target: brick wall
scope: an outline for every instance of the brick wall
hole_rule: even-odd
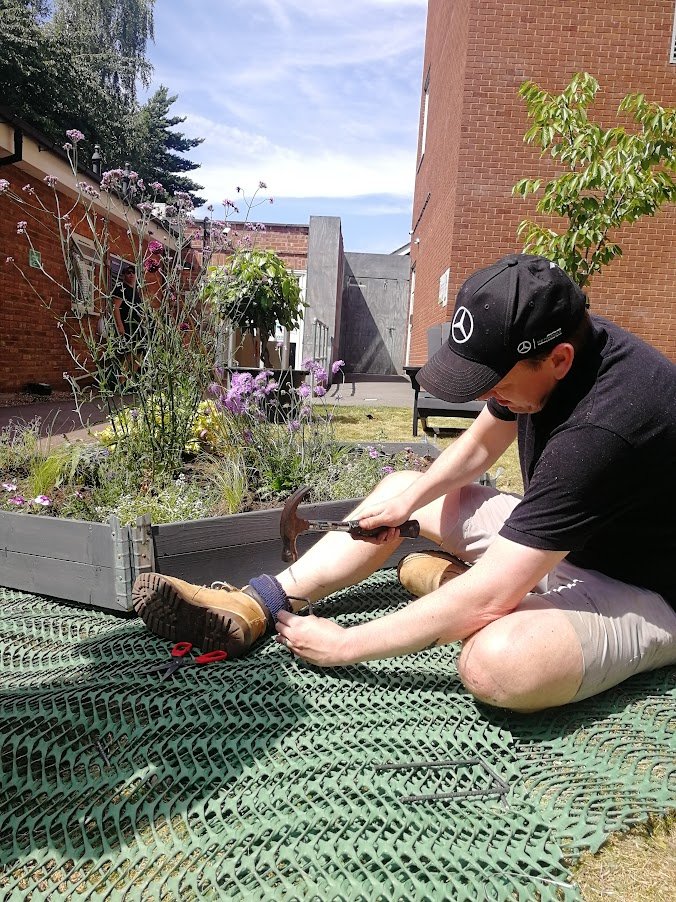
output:
[[[0,194],[0,309],[2,325],[0,329],[0,392],[16,392],[29,382],[47,382],[57,391],[69,387],[63,377],[64,372],[76,373],[77,369],[67,349],[64,334],[58,326],[58,319],[71,310],[71,297],[58,285],[70,285],[54,220],[46,213],[32,210],[38,200],[49,210],[54,210],[54,193],[37,178],[28,176],[16,166],[7,166],[0,169],[0,177],[10,182],[10,191],[26,199],[26,204],[19,204],[4,193]],[[111,221],[110,226],[111,250],[131,260],[128,242],[123,229]],[[25,221],[33,247],[40,252],[42,265],[54,282],[38,269],[29,267],[29,244],[25,236],[17,235],[17,221]],[[59,195],[62,212],[72,207],[72,199]],[[36,190],[36,197],[32,199],[21,189],[29,183]],[[94,328],[98,317],[85,317],[83,327]],[[27,282],[15,266],[6,262],[8,256],[13,257],[17,265],[27,276]],[[83,235],[88,236],[86,227],[81,230]],[[73,214],[73,224],[78,218]]]
[[[539,0],[458,0],[429,0],[423,83],[429,70],[429,105],[425,155],[418,169],[413,213],[412,262],[417,271],[410,363],[423,363],[427,356],[426,329],[450,316],[459,285],[475,269],[508,253],[523,249],[515,232],[520,220],[535,215],[533,199],[511,198],[511,187],[521,177],[554,174],[552,164],[540,159],[537,149],[522,143],[529,122],[517,88],[529,78],[553,93],[562,90],[576,71],[589,71],[602,85],[591,115],[607,127],[617,122],[616,109],[624,95],[637,90],[663,105],[673,105],[676,94],[676,66],[668,62],[675,0],[568,0],[543,7]],[[673,320],[676,285],[676,213],[672,206],[656,216],[626,227],[616,237],[625,254],[593,279],[588,289],[593,312],[608,316],[676,358],[676,325]],[[438,306],[439,278],[450,267],[448,308]]]
[[[281,258],[288,269],[306,272],[309,226],[300,224],[265,223],[263,229],[253,229],[245,227],[244,223],[228,222],[231,229],[230,237],[236,245],[240,242],[248,240],[251,247],[271,250]],[[195,231],[191,246],[199,252],[202,246],[202,228]],[[214,265],[223,265],[227,260],[227,254],[213,254],[212,261]],[[217,223],[220,227],[224,223]]]

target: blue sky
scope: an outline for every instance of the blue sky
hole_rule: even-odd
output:
[[[236,199],[237,185],[251,193],[262,179],[275,203],[259,207],[251,217],[262,221],[307,223],[311,214],[341,216],[346,251],[389,252],[408,241],[414,180],[427,0],[230,0],[222,4],[201,0],[186,3],[159,1],[155,8],[155,42],[147,48],[154,70],[151,91],[162,84],[179,97],[170,112],[188,117],[180,129],[189,137],[205,137],[205,142],[188,155],[202,167],[190,174],[215,206],[214,216],[223,216],[222,199]]]

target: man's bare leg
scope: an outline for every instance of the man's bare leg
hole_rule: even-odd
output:
[[[313,602],[343,588],[356,584],[380,568],[401,543],[401,538],[381,545],[353,538],[348,533],[332,532],[327,534],[286,570],[276,576],[288,596],[292,597],[291,603],[294,611],[302,609],[308,601]],[[458,518],[458,496],[454,494],[439,499],[411,515],[420,521],[421,534],[437,544]],[[422,474],[411,471],[399,471],[384,478],[363,503],[364,508],[375,500],[392,496],[403,491]],[[362,508],[361,504],[350,517],[357,518]]]

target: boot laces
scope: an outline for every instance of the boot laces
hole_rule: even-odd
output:
[[[218,590],[237,591],[237,587],[234,586],[225,581],[218,580],[211,583],[211,589]]]

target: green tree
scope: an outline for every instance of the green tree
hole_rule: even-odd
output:
[[[91,65],[110,92],[126,99],[131,106],[135,101],[138,80],[147,86],[150,82],[152,67],[146,56],[147,43],[154,38],[153,9],[155,0],[54,0],[54,12],[49,26],[58,40],[65,43],[89,59]]]
[[[583,288],[594,274],[622,254],[621,247],[613,239],[614,232],[623,224],[654,214],[665,204],[676,200],[676,185],[672,176],[676,171],[676,110],[647,101],[643,94],[629,94],[621,102],[618,112],[630,114],[634,123],[631,131],[622,126],[605,129],[589,120],[588,111],[599,89],[599,83],[588,73],[577,73],[559,96],[550,94],[531,81],[524,83],[518,92],[525,100],[532,125],[525,134],[525,142],[539,144],[543,156],[548,154],[566,170],[550,180],[524,178],[513,187],[513,194],[518,196],[539,195],[535,209],[540,213],[564,217],[567,221],[566,229],[557,231],[527,219],[519,223],[518,234],[524,239],[524,251],[544,255],[561,265]]]
[[[0,16],[2,23],[3,51],[0,55],[0,93],[3,103],[18,116],[28,121],[59,145],[64,143],[66,129],[77,128],[88,137],[79,154],[84,162],[90,157],[94,144],[100,144],[110,164],[118,164],[128,153],[130,125],[134,108],[133,92],[115,88],[116,70],[133,71],[136,63],[122,64],[120,54],[103,46],[93,26],[87,22],[78,27],[56,10],[62,19],[50,19],[50,4],[39,0],[0,0]]]
[[[302,317],[304,307],[297,278],[287,270],[283,262],[274,252],[267,250],[240,250],[235,253],[225,268],[219,267],[213,270],[206,281],[204,291],[205,298],[211,302],[220,316],[226,319],[243,333],[249,333],[260,340],[260,355],[265,367],[271,366],[267,344],[278,325],[289,330],[297,328]]]
[[[181,191],[189,194],[195,206],[201,205],[206,201],[194,194],[203,187],[182,174],[196,169],[199,165],[182,155],[203,142],[204,138],[188,138],[182,133],[174,130],[176,126],[184,122],[186,117],[170,116],[169,109],[177,99],[177,95],[170,96],[166,86],[160,86],[140,109],[135,119],[134,136],[134,146],[129,159],[147,184],[158,180],[171,195]]]

